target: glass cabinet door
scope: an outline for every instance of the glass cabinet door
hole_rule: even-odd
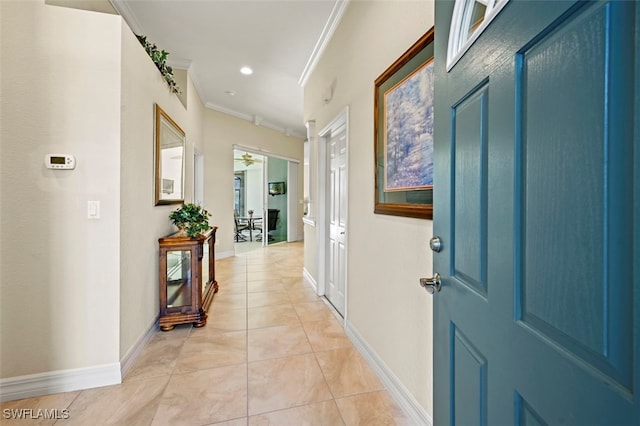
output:
[[[167,284],[166,288],[167,294],[167,308],[189,306],[192,304],[191,295],[192,295],[191,268],[191,251],[187,250],[167,251],[167,272],[166,270]]]

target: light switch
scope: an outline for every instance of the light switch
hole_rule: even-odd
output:
[[[100,217],[100,201],[88,201],[87,210],[87,217],[90,219],[99,219]]]

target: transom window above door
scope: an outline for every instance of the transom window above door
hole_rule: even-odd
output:
[[[453,67],[508,2],[510,0],[456,0],[450,30],[447,57],[447,72]]]

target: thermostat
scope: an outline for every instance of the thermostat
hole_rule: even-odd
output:
[[[68,154],[46,154],[45,159],[45,167],[52,169],[67,169],[65,170],[75,169],[76,163],[75,156]]]

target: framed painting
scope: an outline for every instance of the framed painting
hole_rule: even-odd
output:
[[[432,28],[424,35],[375,80],[374,105],[375,198],[374,213],[431,219],[433,214],[433,130],[434,118],[433,114],[434,80],[434,28]]]

